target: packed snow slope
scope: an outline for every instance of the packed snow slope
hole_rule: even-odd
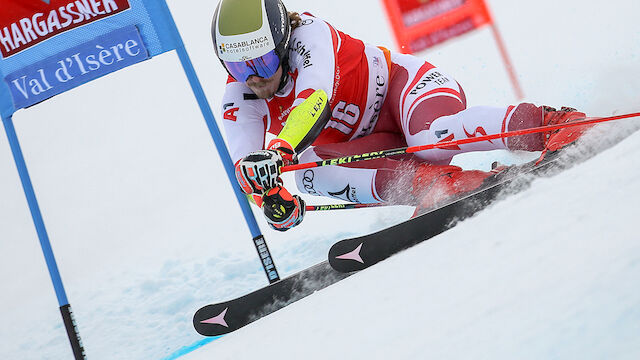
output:
[[[184,360],[225,359],[331,359],[640,359],[640,246],[635,205],[640,198],[640,132],[588,162],[551,178],[538,180],[531,189],[500,202],[443,234],[365,270],[187,355]]]
[[[324,358],[329,354],[343,354],[358,358],[381,358],[392,353],[407,358],[638,358],[639,254],[635,216],[638,199],[638,134],[615,148],[559,177],[538,181],[527,192],[500,203],[442,235],[200,349],[193,357],[240,359],[258,354]],[[219,158],[174,53],[165,54],[98,80],[16,114],[14,120],[59,268],[89,359],[173,359],[181,348],[203,340],[192,328],[191,316],[202,305],[239,296],[267,283]],[[633,0],[594,1],[565,0],[528,2],[488,0],[528,101],[556,106],[571,105],[595,116],[640,110],[640,3]],[[0,138],[0,359],[23,360],[68,359],[72,357],[56,299],[5,135]],[[302,226],[283,234],[270,231],[256,212],[282,277],[326,259],[327,248],[336,240],[373,231],[410,217],[410,208],[387,208],[308,214]],[[421,54],[460,81],[471,105],[505,106],[516,102],[489,29],[485,28]],[[226,74],[215,56],[210,39],[210,22],[217,0],[167,0],[213,108],[219,110]],[[290,10],[309,11],[351,35],[374,44],[395,48],[380,2],[366,0],[285,1]],[[464,167],[487,169],[492,160],[523,161],[523,154],[487,153],[455,158]],[[315,205],[333,200],[305,197]]]

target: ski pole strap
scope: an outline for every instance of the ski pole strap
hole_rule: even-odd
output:
[[[607,117],[591,118],[586,118],[572,122],[554,125],[543,126],[532,128],[470,138],[409,147],[377,151],[362,154],[330,159],[314,162],[285,166],[281,168],[281,173],[330,165],[343,165],[355,162],[382,158],[433,149],[484,141],[517,136],[535,133],[551,131],[569,127],[579,126],[636,117],[640,117],[640,113],[631,113],[629,114],[619,115]]]
[[[318,211],[339,210],[354,209],[376,207],[389,206],[388,204],[384,203],[358,204],[360,203],[352,203],[348,204],[339,204],[317,205],[306,205],[306,211]]]

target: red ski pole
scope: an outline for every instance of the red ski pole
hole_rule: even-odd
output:
[[[445,142],[401,148],[377,151],[314,162],[285,166],[281,168],[281,173],[292,171],[331,165],[342,165],[354,162],[369,160],[404,154],[411,153],[437,148],[442,148],[459,145],[483,141],[518,136],[535,133],[544,132],[570,127],[586,125],[610,121],[636,117],[640,117],[640,113],[632,113],[628,114],[607,117],[591,118],[561,124],[544,126],[495,134]]]

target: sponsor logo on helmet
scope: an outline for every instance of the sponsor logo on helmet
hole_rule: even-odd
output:
[[[219,46],[219,50],[220,54],[229,53],[243,53],[258,49],[264,48],[270,46],[270,42],[267,36],[260,36],[262,37],[255,38],[249,41],[245,41],[230,43],[221,43]]]
[[[288,16],[285,11],[283,4],[280,2],[278,2],[278,7],[280,12],[281,24],[281,33],[284,34],[285,32],[288,19]]]

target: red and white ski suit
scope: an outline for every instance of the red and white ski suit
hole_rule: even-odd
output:
[[[229,79],[223,99],[223,120],[232,159],[235,162],[253,151],[264,149],[266,132],[276,135],[281,131],[292,108],[300,104],[317,89],[322,89],[328,94],[332,115],[326,126],[310,147],[299,155],[301,163],[379,150],[435,143],[542,125],[542,109],[530,104],[497,108],[482,106],[467,109],[465,94],[454,78],[435,66],[417,57],[395,53],[383,48],[366,44],[339,31],[325,21],[306,13],[301,15],[302,25],[292,31],[289,52],[289,81],[272,99],[256,99],[246,84]],[[420,162],[442,165],[448,165],[453,156],[462,152],[501,149],[543,150],[543,137],[535,134],[514,139],[484,141],[447,149],[434,149],[395,159],[387,158],[354,163],[344,166],[331,166],[297,171],[296,182],[300,191],[314,195],[329,196],[352,202],[371,203],[390,200],[393,185],[401,185],[396,178]]]

